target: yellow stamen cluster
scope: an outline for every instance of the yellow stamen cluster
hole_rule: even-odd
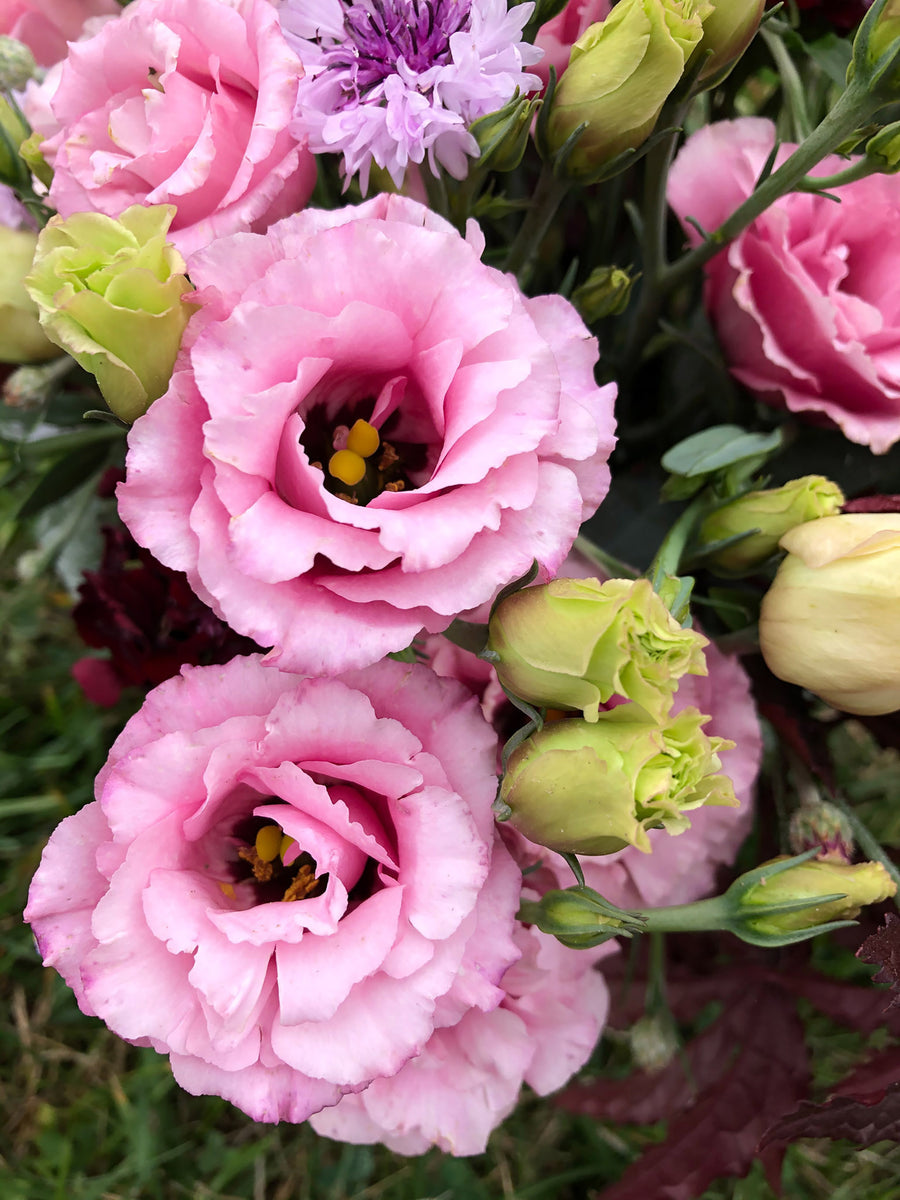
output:
[[[331,475],[349,487],[353,487],[362,481],[366,472],[366,460],[376,453],[380,445],[380,436],[377,429],[367,421],[358,418],[348,433],[346,447],[335,452],[329,460],[328,470]]]

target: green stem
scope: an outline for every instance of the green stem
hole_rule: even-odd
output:
[[[617,558],[609,554],[584,535],[580,534],[576,537],[573,549],[599,568],[605,573],[617,578],[623,578],[634,579],[638,578],[638,572]]]
[[[837,148],[883,104],[883,100],[872,97],[855,79],[820,124],[781,166],[776,170],[702,243],[684,255],[664,271],[659,281],[661,297],[665,295],[713,257],[778,199],[796,188],[797,184],[825,157]]]
[[[653,584],[655,590],[659,590],[659,586],[667,576],[677,576],[685,547],[696,523],[698,515],[705,507],[708,502],[704,491],[688,505],[673,524],[660,546],[646,574]]]
[[[898,888],[898,892],[894,899],[895,906],[900,907],[900,870],[889,857],[880,843],[851,807],[840,797],[833,795],[830,799],[841,811],[847,819],[852,829],[855,841],[867,858],[881,863]]]
[[[643,932],[658,934],[674,932],[693,932],[723,930],[730,928],[730,907],[722,895],[690,903],[659,908],[637,910],[639,916],[647,923]]]
[[[807,176],[797,184],[796,190],[814,193],[840,187],[877,173],[881,170],[876,163],[862,155],[850,166],[844,170],[827,176]]]
[[[764,26],[758,31],[774,61],[791,116],[795,140],[801,142],[810,135],[813,127],[809,116],[803,84],[793,59],[780,36],[772,30]]]
[[[503,269],[516,275],[521,288],[525,290],[533,272],[534,264],[545,236],[570,185],[565,181],[557,178],[550,167],[544,165],[530,207],[511,246]]]

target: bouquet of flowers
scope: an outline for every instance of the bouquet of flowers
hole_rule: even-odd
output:
[[[530,1088],[532,1120],[607,1131],[569,1146],[566,1170],[608,1200],[697,1200],[717,1178],[803,1171],[805,1137],[900,1140],[900,1034],[881,983],[900,986],[900,922],[873,909],[897,894],[900,638],[900,6],[742,0],[13,0],[0,5],[0,266],[5,664],[0,726],[16,732],[3,817],[15,962],[77,1027],[137,1055],[164,1088],[150,1111],[214,1112],[223,1128],[239,1120],[254,1196],[266,1187],[264,1122],[336,1143],[383,1145],[357,1182],[363,1196],[409,1155],[479,1156]],[[36,1066],[15,1128],[18,1162],[40,1153],[48,1126],[70,1153],[75,1139]],[[813,1084],[814,1021],[852,1027],[854,1052]],[[505,1133],[531,1158],[528,1193],[565,1196],[532,1133]],[[26,993],[21,994],[16,1054],[35,1052]]]

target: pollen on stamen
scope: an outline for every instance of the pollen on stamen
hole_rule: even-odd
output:
[[[375,426],[362,419],[357,419],[347,435],[346,448],[363,458],[368,458],[375,454],[381,443],[379,432]]]
[[[362,456],[349,449],[344,449],[336,452],[329,460],[328,470],[331,475],[349,487],[354,487],[364,478],[366,470],[366,462]]]

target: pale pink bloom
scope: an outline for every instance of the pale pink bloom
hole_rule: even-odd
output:
[[[611,0],[568,0],[567,4],[556,16],[541,26],[535,39],[535,46],[544,51],[544,56],[533,68],[546,86],[549,76],[549,66],[555,67],[558,78],[565,70],[568,64],[572,46],[590,26],[605,19],[611,10]]]
[[[76,40],[81,34],[86,22],[91,18],[115,16],[122,12],[117,0],[0,0],[0,34],[16,38],[29,46],[39,66],[49,66],[64,58],[67,52],[67,42]]]
[[[611,944],[587,951],[569,949],[535,928],[518,925],[515,938],[523,957],[506,971],[500,985],[506,994],[500,1006],[488,1012],[471,1010],[454,1027],[437,1030],[423,1051],[392,1077],[378,1080],[361,1093],[346,1095],[338,1105],[313,1116],[311,1123],[317,1132],[339,1140],[356,1143],[383,1142],[398,1154],[422,1154],[432,1146],[455,1155],[482,1154],[491,1131],[514,1109],[524,1081],[541,1096],[559,1089],[588,1060],[605,1022],[609,1000],[605,980],[593,967],[612,950]]]
[[[496,787],[493,736],[466,690],[422,667],[388,661],[339,679],[309,679],[279,671],[250,656],[221,666],[190,668],[155,689],[119,737],[96,783],[97,800],[60,824],[45,849],[25,910],[46,965],[53,965],[72,988],[84,1013],[100,1017],[118,1036],[168,1054],[177,1081],[192,1094],[220,1094],[259,1121],[299,1120],[394,1073],[425,1048],[436,1031],[505,1002],[501,979],[522,951],[512,938],[521,876],[494,827],[490,808]],[[274,858],[272,879],[247,859],[261,825],[277,825],[291,841]]]
[[[381,195],[355,208],[300,213],[259,235],[220,240],[187,264],[202,307],[191,321],[168,392],[133,426],[125,482],[119,489],[120,512],[136,538],[168,566],[185,571],[194,590],[235,629],[276,650],[268,660],[315,675],[361,666],[408,645],[421,630],[442,631],[459,614],[482,606],[537,558],[543,578],[552,575],[608,488],[615,386],[595,384],[596,344],[571,306],[559,296],[525,298],[513,279],[479,261],[483,242],[474,223],[466,240],[432,211],[405,197]],[[358,418],[375,425],[383,443],[370,460],[364,493],[355,493],[328,472],[334,444]]]
[[[764,401],[835,422],[850,440],[870,446],[875,453],[883,453],[900,439],[900,269],[900,176],[877,174],[836,189],[841,201],[795,192],[780,199],[706,266],[705,302],[732,373]],[[668,198],[694,244],[700,236],[685,220],[693,216],[705,230],[714,231],[752,191],[774,144],[775,126],[760,117],[706,125],[688,140],[671,167]],[[817,166],[813,174],[824,175],[846,169],[847,160],[832,155]],[[778,151],[776,166],[796,147],[785,143]]]
[[[46,138],[45,152],[55,171],[49,199],[64,217],[78,211],[98,211],[114,217],[133,203],[177,205],[169,237],[184,255],[236,230],[260,229],[306,203],[315,181],[315,162],[307,148],[287,131],[303,68],[281,33],[276,11],[267,0],[139,0],[90,38],[72,45],[58,75],[28,94],[29,117]],[[39,112],[41,104],[50,106],[52,122]]]

